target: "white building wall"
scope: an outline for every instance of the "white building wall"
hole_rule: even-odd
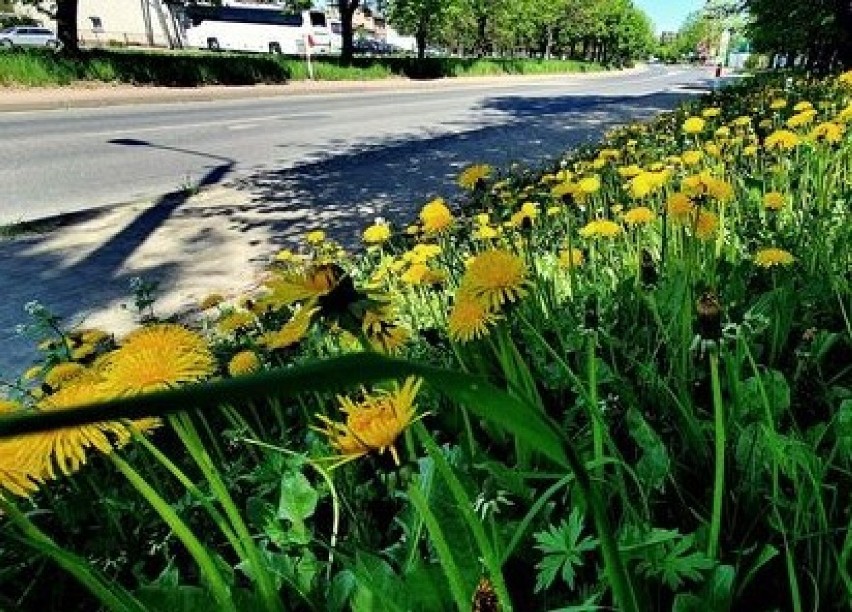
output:
[[[170,9],[159,0],[79,0],[78,17],[78,34],[82,43],[87,46],[104,46],[113,45],[170,47],[177,41],[176,25]]]
[[[83,46],[145,46],[168,47],[179,41],[178,29],[169,7],[160,0],[79,0],[78,9],[78,36]],[[16,13],[29,16],[39,21],[45,26],[55,30],[56,26],[55,22],[45,15],[37,12],[30,6],[17,4]]]

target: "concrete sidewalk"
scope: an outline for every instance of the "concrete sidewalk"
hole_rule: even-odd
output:
[[[189,101],[206,101],[320,94],[342,94],[380,92],[415,92],[427,90],[480,87],[487,88],[512,87],[523,83],[584,80],[639,73],[648,69],[644,65],[618,72],[608,71],[543,75],[485,77],[461,77],[426,80],[416,80],[400,77],[363,81],[294,81],[285,84],[238,86],[166,87],[97,83],[81,83],[66,87],[30,88],[0,87],[0,112],[51,110],[70,108],[90,108],[136,104],[173,103]]]

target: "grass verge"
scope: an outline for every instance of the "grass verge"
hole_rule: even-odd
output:
[[[283,82],[309,79],[306,62],[302,59],[261,55],[195,52],[162,52],[115,50],[91,50],[76,58],[38,51],[17,51],[0,53],[0,86],[37,87],[61,86],[81,81],[169,86],[239,85]],[[432,58],[393,57],[389,58],[356,58],[352,66],[341,66],[337,58],[318,58],[314,60],[314,77],[320,80],[371,80],[389,78],[395,76],[421,78],[579,73],[603,69],[600,65],[571,60]]]

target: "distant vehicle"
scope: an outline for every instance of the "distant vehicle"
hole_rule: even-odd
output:
[[[402,52],[402,49],[385,41],[371,38],[360,38],[353,41],[353,52],[373,56],[389,55]]]
[[[189,5],[185,9],[183,24],[187,46],[217,51],[222,50],[249,52],[264,52],[289,55],[303,55],[308,51],[315,55],[326,55],[332,52],[331,34],[325,14],[321,11],[305,11],[294,14],[284,13],[280,8],[266,5],[212,6]]]
[[[0,30],[0,48],[9,49],[19,47],[40,47],[52,49],[58,49],[60,46],[60,42],[54,33],[49,29],[41,27],[29,26],[16,26]]]

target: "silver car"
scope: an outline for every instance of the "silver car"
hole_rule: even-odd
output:
[[[41,47],[53,49],[59,49],[60,43],[55,34],[49,29],[36,26],[16,26],[0,30],[0,49],[8,49],[22,47]]]

